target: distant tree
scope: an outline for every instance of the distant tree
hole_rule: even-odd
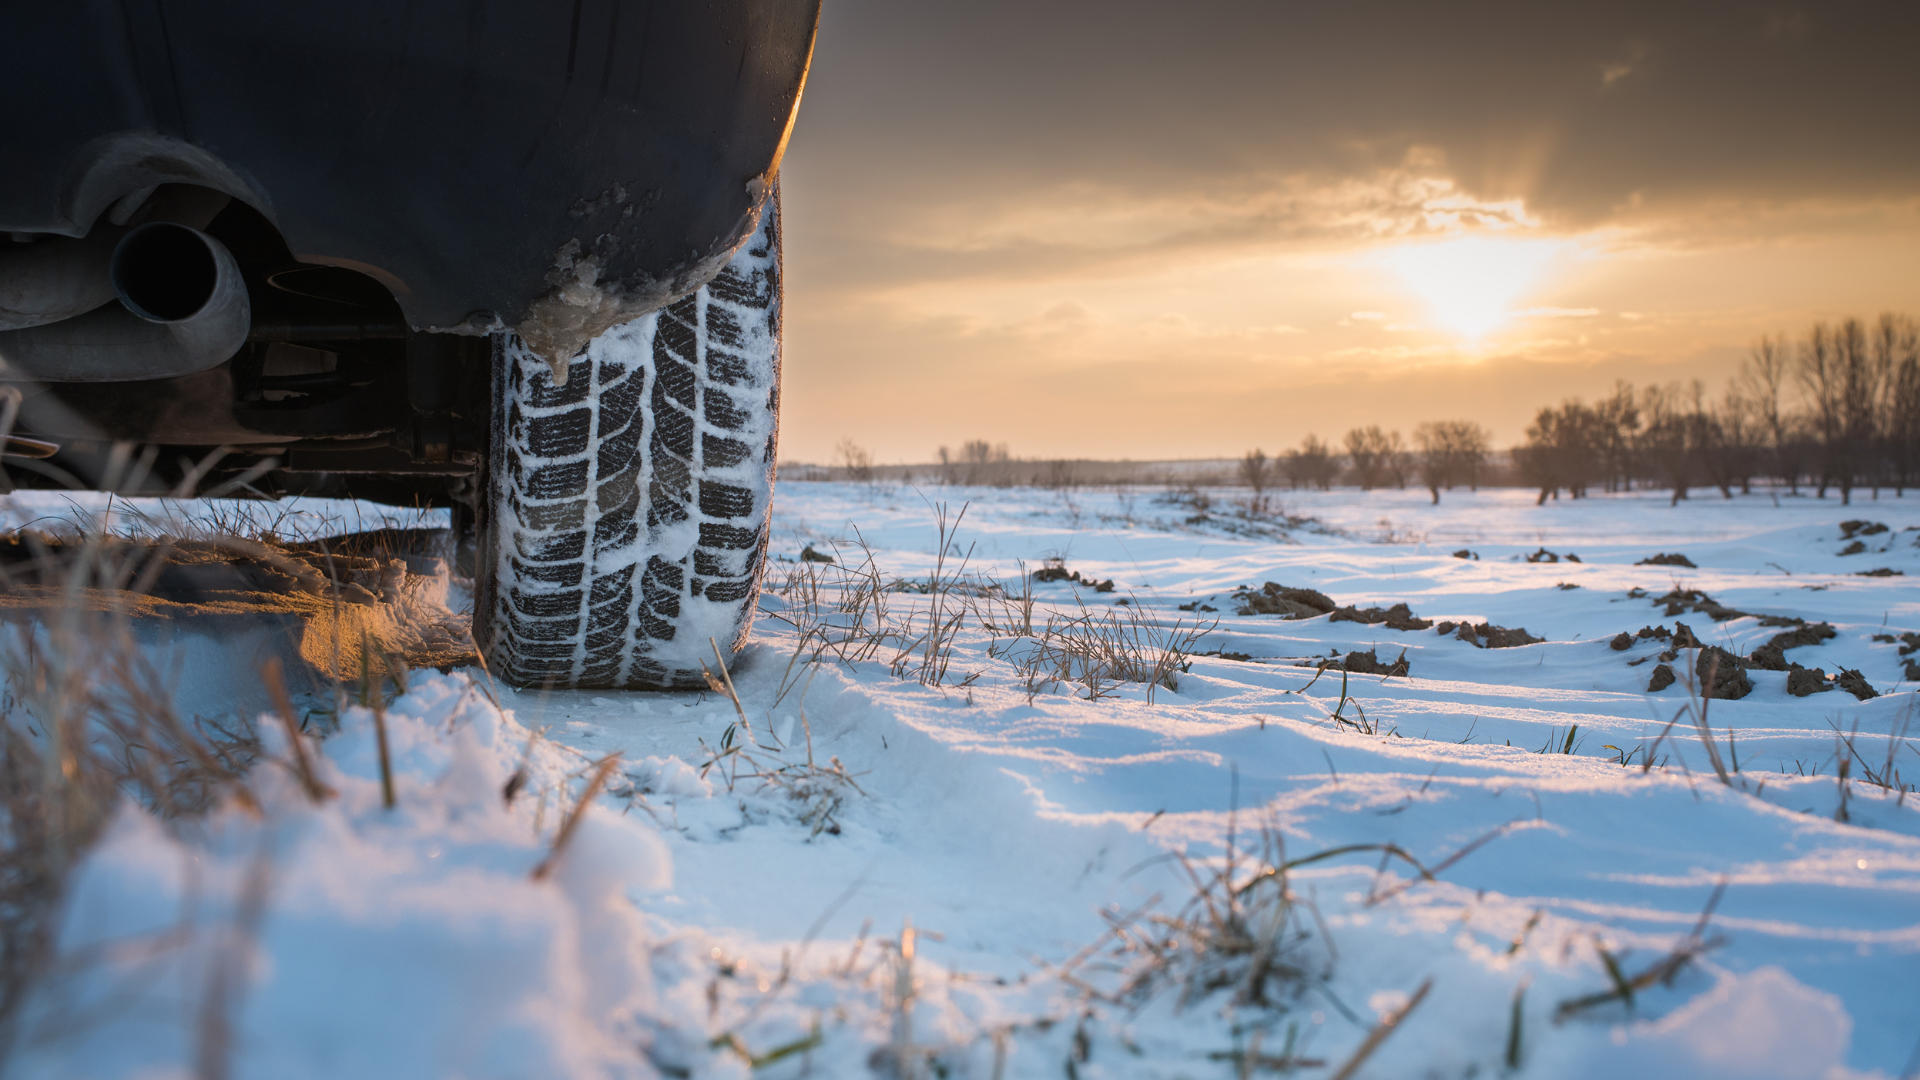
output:
[[[1527,443],[1516,452],[1516,462],[1530,485],[1540,488],[1537,504],[1544,504],[1549,497],[1557,499],[1563,487],[1572,499],[1584,497],[1599,458],[1596,451],[1601,423],[1595,412],[1577,399],[1571,399],[1560,406],[1540,409],[1527,431]]]
[[[1886,373],[1878,369],[1867,345],[1866,334],[1858,320],[1849,318],[1836,327],[1816,322],[1802,342],[1796,358],[1796,374],[1809,405],[1810,426],[1817,446],[1818,494],[1823,498],[1829,485],[1839,487],[1844,504],[1850,504],[1851,492],[1867,469],[1876,433],[1878,406]]]
[[[1404,490],[1413,473],[1414,465],[1413,455],[1404,443],[1399,432],[1395,430],[1388,433],[1382,460],[1382,471],[1385,478],[1393,483],[1396,488]]]
[[[1274,463],[1258,447],[1247,453],[1239,462],[1239,472],[1242,482],[1252,489],[1252,500],[1249,508],[1251,514],[1258,516],[1266,512],[1265,490],[1272,484],[1274,470]]]
[[[1875,348],[1885,352],[1890,373],[1883,426],[1892,481],[1898,495],[1914,483],[1920,467],[1920,328],[1909,318],[1889,314],[1882,316],[1876,333]]]
[[[1733,497],[1732,488],[1738,484],[1743,494],[1751,492],[1751,479],[1760,466],[1762,448],[1765,437],[1757,404],[1746,397],[1736,384],[1728,387],[1719,405],[1712,410],[1701,426],[1701,432],[1706,441],[1703,450],[1706,470],[1709,478],[1728,500]]]
[[[871,453],[848,438],[842,438],[836,447],[835,453],[842,470],[843,478],[854,482],[871,482],[874,477]]]
[[[1429,489],[1434,505],[1439,503],[1441,489],[1451,490],[1456,483],[1465,482],[1476,487],[1490,444],[1490,438],[1484,429],[1472,421],[1455,420],[1421,423],[1415,430],[1413,438],[1414,462],[1422,483]]]
[[[962,479],[966,485],[995,484],[1004,486],[1014,481],[1011,456],[1007,444],[1003,443],[996,444],[981,439],[968,441],[962,445],[959,455]]]
[[[1752,345],[1734,384],[1750,405],[1760,432],[1766,465],[1774,476],[1788,483],[1795,494],[1805,460],[1796,419],[1785,410],[1783,392],[1792,376],[1792,347],[1788,339],[1782,335],[1777,337],[1764,336]]]
[[[1454,481],[1455,461],[1442,423],[1423,422],[1414,429],[1413,442],[1417,456],[1417,466],[1421,480],[1430,492],[1432,503],[1438,506],[1442,488],[1450,490]]]
[[[1611,492],[1626,490],[1631,486],[1637,467],[1635,448],[1641,425],[1641,414],[1635,389],[1624,380],[1617,380],[1613,394],[1593,405],[1590,433],[1604,490]]]
[[[1393,479],[1396,468],[1396,456],[1405,456],[1397,432],[1390,436],[1376,425],[1350,430],[1344,438],[1355,481],[1362,490],[1369,490]],[[1404,476],[1405,465],[1401,464],[1397,466]]]
[[[1282,468],[1291,486],[1297,490],[1302,487],[1316,487],[1328,491],[1338,470],[1330,448],[1314,434],[1309,434],[1303,438],[1300,446],[1287,452]]]

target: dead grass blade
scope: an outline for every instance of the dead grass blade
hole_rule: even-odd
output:
[[[531,873],[533,881],[544,881],[549,877],[563,855],[583,816],[606,783],[622,756],[618,751],[603,758],[597,763],[585,789],[568,814],[557,833],[548,853]]]
[[[292,770],[311,801],[317,805],[336,793],[318,778],[308,754],[303,735],[284,683],[281,662],[278,657],[269,657],[262,665],[261,673],[263,682],[283,723],[293,759]]]
[[[1429,978],[1423,982],[1405,1005],[1384,1017],[1379,1021],[1345,1063],[1332,1075],[1331,1080],[1349,1080],[1365,1062],[1407,1017],[1419,1006],[1431,989],[1433,979]]]

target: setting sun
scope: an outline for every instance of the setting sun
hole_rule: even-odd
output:
[[[1511,317],[1510,305],[1539,280],[1546,264],[1560,247],[1552,241],[1466,238],[1398,247],[1385,255],[1383,261],[1428,308],[1431,319],[1469,339],[1480,339]]]

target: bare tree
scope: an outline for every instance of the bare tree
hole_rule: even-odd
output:
[[[870,452],[856,444],[851,438],[843,437],[836,446],[835,454],[842,470],[843,479],[862,483],[871,482],[873,478],[873,466]]]
[[[1424,422],[1415,429],[1413,441],[1417,456],[1417,469],[1422,482],[1429,490],[1434,504],[1439,504],[1441,489],[1450,490],[1457,482],[1466,482],[1475,487],[1490,444],[1490,438],[1483,428],[1470,420]]]
[[[1349,430],[1344,439],[1356,483],[1364,490],[1369,490],[1395,478],[1396,457],[1404,455],[1397,432],[1390,436],[1376,425]],[[1405,464],[1397,466],[1404,477]]]
[[[1728,500],[1733,497],[1732,487],[1738,485],[1743,493],[1750,493],[1751,477],[1757,468],[1760,440],[1763,436],[1756,405],[1744,396],[1737,385],[1729,385],[1719,406],[1708,413],[1699,425],[1699,432],[1705,440],[1702,450],[1707,476]]]
[[[1415,428],[1413,440],[1418,456],[1418,466],[1421,480],[1430,492],[1432,504],[1438,505],[1442,488],[1451,489],[1456,465],[1451,445],[1443,423],[1423,422]]]
[[[1793,369],[1791,344],[1785,335],[1761,337],[1752,347],[1734,384],[1751,405],[1756,423],[1760,427],[1773,475],[1786,482],[1795,495],[1805,460],[1797,443],[1799,436],[1794,418],[1786,412],[1782,396]]]
[[[1888,314],[1882,316],[1876,333],[1875,348],[1885,350],[1889,372],[1886,412],[1883,427],[1891,478],[1899,495],[1914,482],[1916,469],[1920,469],[1920,329],[1910,318]]]
[[[1597,460],[1595,433],[1600,425],[1594,411],[1575,398],[1557,407],[1541,408],[1527,432],[1528,442],[1516,452],[1516,462],[1530,485],[1540,488],[1537,505],[1545,503],[1550,496],[1557,499],[1563,487],[1571,498],[1584,498]]]
[[[964,467],[962,471],[963,483],[968,485],[991,484],[1003,486],[1014,482],[1011,456],[1006,443],[994,444],[982,439],[968,441],[962,445],[959,456],[960,462]]]
[[[1610,492],[1626,490],[1631,486],[1635,472],[1635,447],[1641,424],[1641,414],[1635,389],[1624,380],[1617,380],[1613,394],[1592,406],[1590,436],[1599,459],[1597,465],[1602,475],[1603,489]]]
[[[1272,481],[1274,472],[1274,463],[1258,447],[1247,453],[1238,464],[1241,480],[1252,489],[1252,499],[1249,509],[1251,514],[1256,516],[1263,515],[1266,511],[1265,491]]]
[[[1329,446],[1312,433],[1303,438],[1300,447],[1288,451],[1282,469],[1295,489],[1305,486],[1329,490],[1338,468]]]

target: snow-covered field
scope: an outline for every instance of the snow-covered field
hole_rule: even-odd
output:
[[[337,796],[315,805],[287,767],[257,768],[259,812],[232,806],[170,832],[129,809],[78,876],[61,941],[64,977],[36,995],[12,1071],[23,1076],[187,1076],[216,1048],[236,1076],[1208,1076],[1907,1077],[1920,1050],[1920,813],[1901,789],[1920,777],[1920,729],[1898,635],[1920,630],[1920,598],[1906,574],[1920,574],[1920,499],[1831,499],[1638,493],[1536,505],[1527,491],[1384,492],[1280,493],[1294,529],[1239,513],[1245,491],[1178,503],[1161,492],[875,487],[808,482],[780,488],[762,619],[726,694],[514,691],[466,673],[417,672],[388,710],[398,808],[383,810],[371,711],[349,704],[315,766]],[[1744,657],[1793,619],[1832,624],[1836,636],[1785,653],[1805,668],[1857,670],[1880,696],[1787,693],[1787,671],[1750,670],[1751,693],[1701,706],[1690,648],[1668,662],[1678,682],[1646,692],[1670,639],[1610,639],[1654,625]],[[1421,619],[1523,628],[1544,642],[1491,650],[1434,629],[1236,613],[1235,589],[1269,583],[1321,591],[1342,607],[1405,604]],[[1206,630],[1160,683],[1048,680],[1099,625],[1153,662],[1153,645]],[[571,797],[611,752],[620,760],[558,857],[549,854]],[[1037,584],[1031,635],[1017,629],[1021,574],[1051,561],[1082,578]],[[1320,662],[1359,650],[1406,675],[1315,673]],[[854,590],[871,565],[885,612]],[[1657,553],[1683,553],[1696,567],[1634,564]],[[1885,523],[1843,540],[1840,521]],[[1695,590],[1675,615],[1657,597]],[[291,759],[269,723],[268,752]],[[808,546],[838,563],[799,563]]]

